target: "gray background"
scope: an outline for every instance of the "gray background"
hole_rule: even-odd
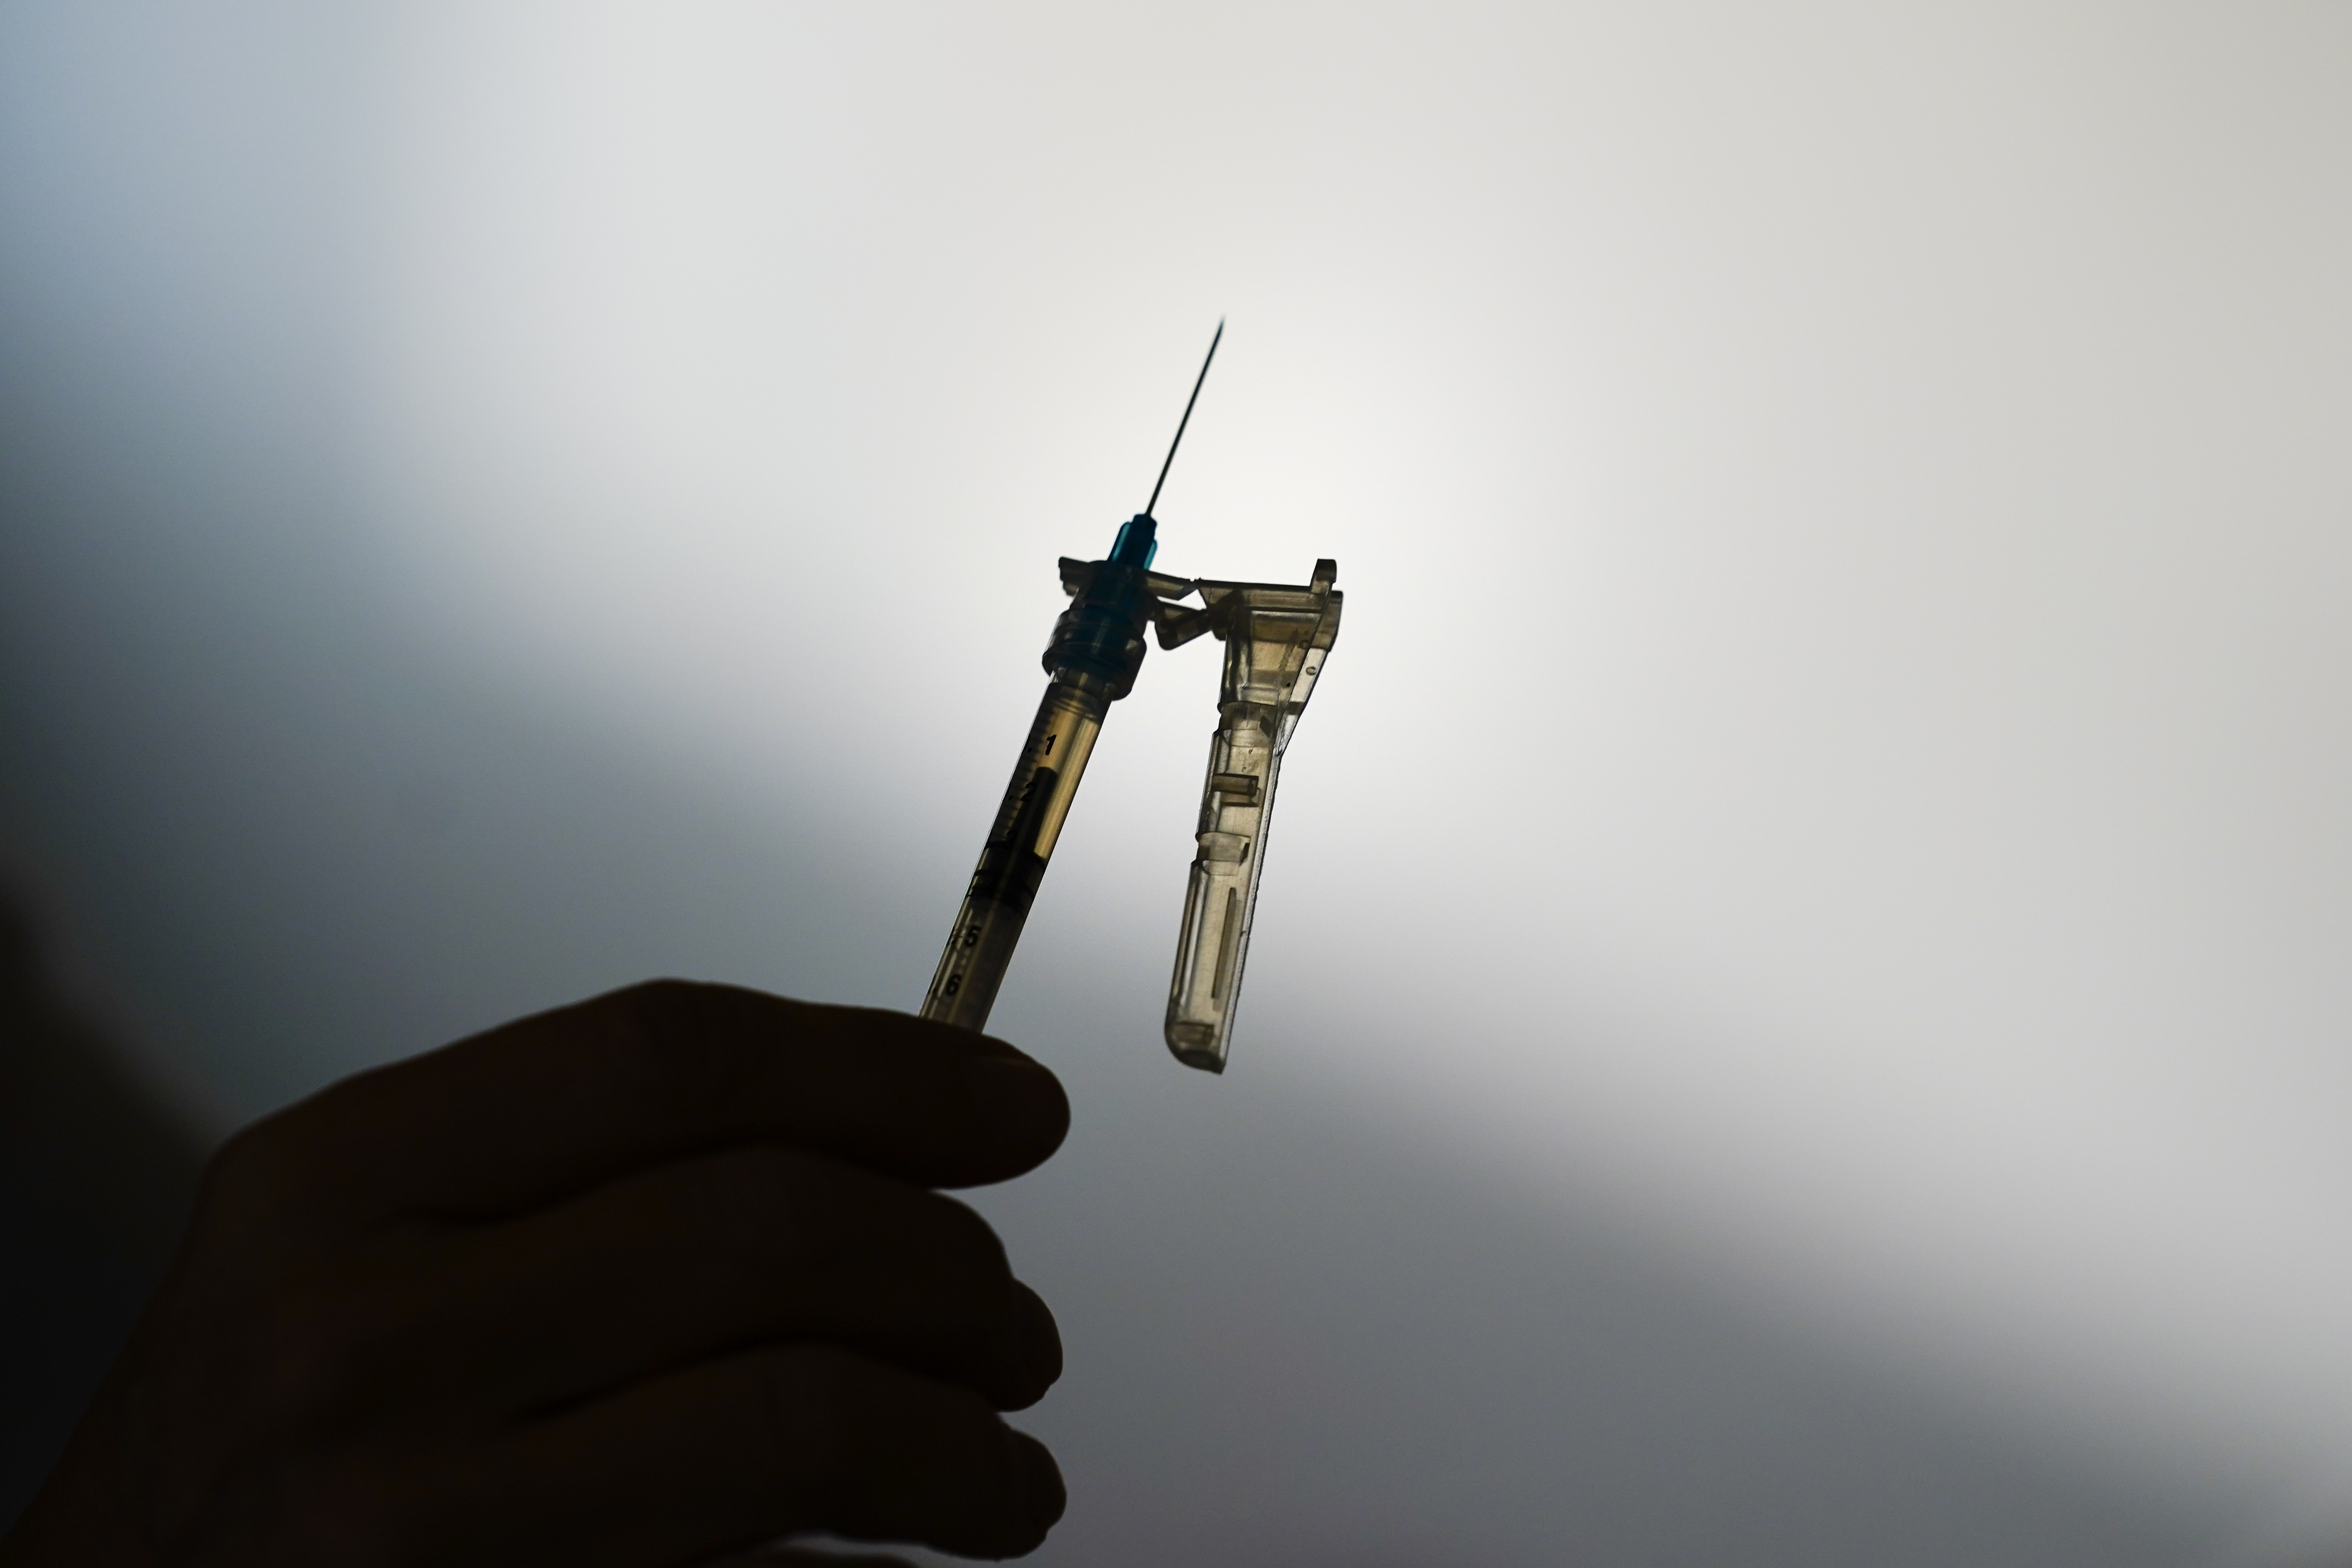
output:
[[[1216,1082],[1177,1070],[1155,1041],[1214,674],[1205,652],[1154,656],[1108,732],[995,1024],[1066,1075],[1079,1121],[1055,1166],[983,1203],[1064,1320],[1072,1373],[1031,1420],[1063,1453],[1075,1503],[1045,1561],[1137,1563],[2315,1562],[2351,1511],[2352,1351],[2346,1342],[2347,747],[2347,17],[2335,7],[940,8],[30,6],[0,16],[0,472],[7,866],[75,1002],[188,1121],[211,1134],[352,1068],[655,971],[898,1006],[917,997],[1031,703],[1059,553],[1094,554],[1141,496],[1211,321],[1234,322],[1160,515],[1171,570],[1287,580],[1336,555],[1350,620],[1291,760],[1234,1071]]]

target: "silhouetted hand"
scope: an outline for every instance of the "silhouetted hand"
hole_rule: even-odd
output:
[[[1063,1509],[1062,1480],[1048,1451],[997,1416],[1039,1399],[1061,1369],[1056,1328],[982,1219],[928,1188],[1002,1181],[1048,1158],[1066,1131],[1067,1103],[1051,1073],[1002,1043],[896,1014],[806,1006],[738,989],[661,981],[523,1021],[338,1085],[238,1134],[214,1159],[183,1251],[47,1487],[0,1553],[11,1568],[560,1563],[573,1567],[701,1563],[800,1531],[921,1542],[968,1555],[1015,1555],[1037,1545]]]

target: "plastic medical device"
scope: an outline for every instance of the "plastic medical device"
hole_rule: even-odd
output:
[[[1164,1030],[1169,1049],[1186,1065],[1222,1072],[1227,1059],[1282,758],[1337,636],[1342,605],[1334,560],[1321,559],[1304,586],[1181,579],[1150,570],[1157,546],[1154,507],[1223,334],[1221,321],[1146,508],[1122,526],[1104,559],[1059,561],[1062,583],[1072,602],[1057,621],[1043,660],[1049,682],[921,1009],[922,1016],[975,1030],[984,1027],[1110,705],[1131,691],[1144,656],[1147,626],[1169,650],[1210,632],[1225,645],[1217,727],[1212,743]]]

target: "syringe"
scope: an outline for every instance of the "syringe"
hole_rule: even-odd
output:
[[[1150,572],[1158,528],[1152,512],[1223,334],[1221,320],[1146,508],[1122,526],[1107,558],[1090,563],[1064,558],[1058,565],[1072,603],[1057,622],[1044,661],[1050,680],[921,1009],[924,1017],[975,1030],[983,1029],[1108,709],[1132,689],[1144,655],[1147,625],[1170,650],[1206,632],[1226,644],[1218,728],[1213,737],[1163,1031],[1169,1049],[1185,1065],[1221,1072],[1227,1058],[1282,756],[1336,639],[1342,606],[1334,560],[1319,559],[1307,585],[1182,580]],[[1175,602],[1199,593],[1199,609]]]
[[[1057,622],[1043,662],[1050,681],[920,1010],[922,1016],[977,1030],[983,1029],[1110,704],[1130,693],[1145,653],[1145,628],[1166,611],[1161,597],[1180,598],[1192,591],[1190,581],[1156,576],[1148,570],[1156,551],[1156,503],[1222,338],[1221,319],[1145,509],[1121,526],[1107,558],[1089,563],[1062,561],[1064,582],[1074,601]]]

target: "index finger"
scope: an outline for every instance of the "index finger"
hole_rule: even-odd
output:
[[[801,1003],[742,988],[663,979],[520,1020],[414,1059],[348,1079],[242,1134],[223,1155],[231,1178],[260,1181],[284,1215],[364,1222],[413,1212],[482,1218],[531,1208],[644,1166],[738,1143],[777,1142],[817,1151],[926,1186],[971,1186],[1016,1176],[1049,1157],[1067,1130],[1068,1103],[1053,1073],[1002,1041],[899,1013]]]

